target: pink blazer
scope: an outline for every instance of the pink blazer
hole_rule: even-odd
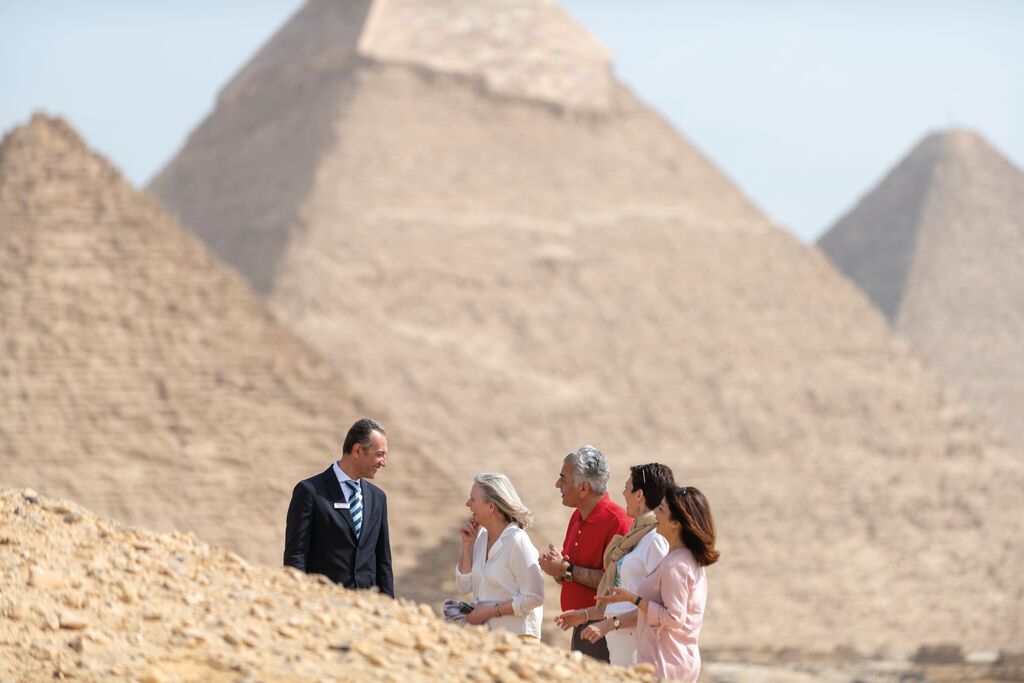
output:
[[[698,643],[707,597],[707,583],[704,568],[697,564],[690,550],[684,547],[670,552],[652,573],[641,582],[638,588],[638,594],[649,601],[646,614],[640,610],[637,631],[637,662],[651,662],[656,668],[658,675],[666,679],[689,682],[697,681],[701,664]]]

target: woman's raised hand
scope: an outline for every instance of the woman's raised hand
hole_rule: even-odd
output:
[[[460,535],[463,545],[466,546],[473,544],[477,536],[479,527],[478,523],[471,519],[466,522],[466,523],[460,530]]]
[[[562,631],[566,631],[579,625],[586,623],[587,617],[584,610],[568,610],[555,617],[554,622]]]

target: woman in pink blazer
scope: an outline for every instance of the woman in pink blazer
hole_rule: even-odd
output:
[[[715,527],[707,499],[693,486],[668,489],[663,501],[655,510],[658,531],[669,543],[669,552],[655,570],[640,583],[635,594],[620,588],[612,588],[607,595],[596,597],[600,603],[631,601],[638,606],[639,618],[636,634],[637,642],[637,661],[652,663],[661,678],[695,683],[701,670],[698,643],[707,596],[707,583],[704,567],[718,561],[719,553],[715,546]]]

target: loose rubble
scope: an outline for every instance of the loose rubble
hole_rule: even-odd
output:
[[[233,553],[201,542],[193,534],[153,532],[96,516],[70,502],[49,500],[28,489],[0,491],[0,677],[23,682],[69,678],[80,681],[136,680],[151,683],[195,681],[456,681],[655,680],[649,665],[618,670],[542,644],[521,641],[513,635],[445,624],[428,605],[340,588],[326,580],[289,569],[253,566]]]

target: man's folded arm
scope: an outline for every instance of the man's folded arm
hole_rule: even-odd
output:
[[[605,571],[604,569],[573,566],[573,581],[585,586],[596,589],[599,585]]]

